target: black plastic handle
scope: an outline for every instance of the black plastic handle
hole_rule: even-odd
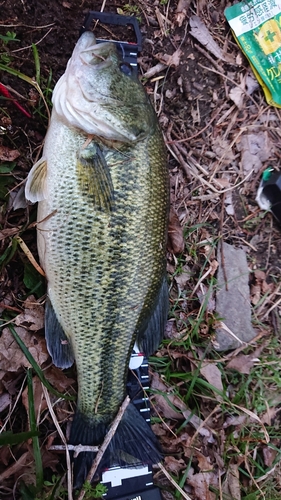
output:
[[[111,13],[102,12],[94,11],[90,11],[86,16],[82,27],[80,31],[80,36],[85,31],[90,30],[91,26],[93,20],[98,20],[104,24],[109,24],[121,26],[125,26],[130,25],[133,27],[136,38],[136,43],[129,43],[125,41],[124,42],[120,41],[117,43],[125,43],[129,45],[137,45],[138,51],[139,53],[142,49],[142,37],[139,26],[138,20],[133,16],[125,16],[117,14]]]
[[[122,26],[132,25],[134,30],[135,35],[137,42],[133,43],[124,41],[97,39],[97,43],[101,43],[108,41],[115,44],[120,55],[124,62],[130,65],[135,75],[137,75],[137,58],[138,52],[140,52],[142,48],[142,37],[137,19],[133,16],[125,16],[117,14],[103,12],[89,11],[85,18],[82,28],[80,30],[80,36],[86,31],[90,31],[92,22],[94,20],[99,20],[101,23]]]

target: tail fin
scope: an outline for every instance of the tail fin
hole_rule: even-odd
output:
[[[140,414],[136,407],[131,402],[126,410],[110,443],[104,455],[97,472],[100,473],[102,469],[117,465],[131,467],[135,467],[141,463],[149,464],[158,463],[161,459],[161,451],[156,437],[148,424]],[[73,421],[69,443],[76,445],[80,444],[87,445],[99,445],[102,443],[109,426],[100,421],[90,420],[86,420],[81,413],[77,412]],[[74,465],[74,488],[80,488],[84,482],[94,459],[95,454],[91,452],[81,452],[78,457],[73,459]]]

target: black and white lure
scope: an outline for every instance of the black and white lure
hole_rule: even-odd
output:
[[[281,172],[275,171],[272,167],[268,167],[263,173],[262,177],[257,193],[256,200],[260,208],[264,210],[269,211],[273,214],[281,225]]]

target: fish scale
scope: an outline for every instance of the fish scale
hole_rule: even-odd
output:
[[[78,384],[77,412],[72,427],[70,442],[74,444],[100,444],[125,397],[128,366],[134,342],[148,355],[155,350],[162,336],[167,312],[167,287],[165,273],[165,251],[167,231],[168,196],[168,176],[164,144],[152,106],[139,82],[121,73],[115,47],[109,44],[93,46],[90,59],[84,51],[77,62],[81,76],[81,60],[86,60],[85,87],[80,102],[72,80],[70,87],[75,94],[73,120],[80,120],[79,115],[84,105],[86,113],[91,114],[84,131],[82,116],[80,126],[74,126],[69,116],[70,104],[64,100],[67,92],[66,82],[71,72],[71,59],[65,74],[55,87],[53,100],[54,106],[41,161],[34,165],[27,182],[26,197],[32,201],[38,200],[38,248],[41,264],[45,271],[48,283],[48,297],[46,309],[46,333],[47,345],[54,362],[64,369],[76,361]],[[120,457],[129,454],[137,461],[159,461],[160,456],[155,437],[133,405],[129,405],[104,458],[108,466],[112,463],[120,463]],[[99,123],[104,116],[104,129],[108,125],[108,136],[104,133],[88,135],[88,126],[92,119],[94,132],[97,103],[91,105],[91,96],[95,100],[99,91],[105,93],[104,89],[115,97],[106,102],[103,96],[98,117]],[[84,481],[93,454],[81,453],[75,463],[76,485]],[[84,33],[76,47],[89,44],[94,35]],[[92,54],[101,50],[108,66],[104,67],[99,57],[96,64]],[[92,68],[96,81],[88,80],[87,75]],[[119,137],[127,131],[130,139]],[[97,73],[96,68],[100,65],[103,70]],[[42,186],[38,184],[41,176]]]

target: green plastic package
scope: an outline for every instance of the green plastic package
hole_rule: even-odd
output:
[[[241,49],[248,59],[251,65],[257,79],[263,88],[267,103],[281,108],[281,1],[277,0],[250,0],[246,2],[241,2],[225,9],[225,16]]]

